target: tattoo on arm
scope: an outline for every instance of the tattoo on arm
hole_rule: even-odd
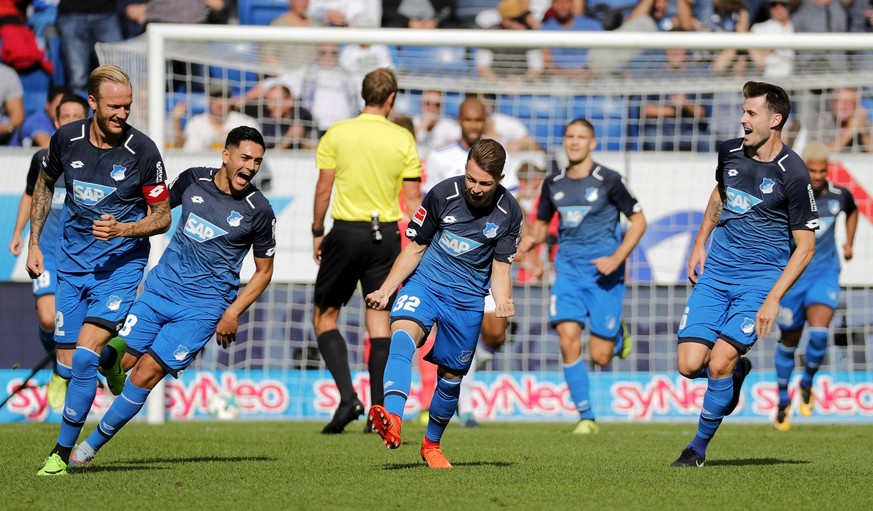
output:
[[[169,200],[162,200],[164,201],[149,205],[150,211],[145,217],[137,222],[130,225],[124,235],[126,237],[145,237],[166,232],[169,229],[171,217],[171,210]]]
[[[723,205],[723,201],[719,198],[714,199],[710,206],[710,219],[713,223],[717,224],[719,222],[722,212]]]
[[[30,240],[30,244],[38,244],[41,233],[48,215],[50,213],[53,194],[51,188],[52,181],[44,172],[40,172],[36,185],[33,192],[30,216],[31,227]]]

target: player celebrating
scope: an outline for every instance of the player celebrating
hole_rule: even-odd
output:
[[[44,270],[40,277],[33,281],[33,290],[39,322],[39,338],[47,353],[55,353],[54,329],[55,325],[55,295],[57,288],[57,282],[55,258],[59,237],[58,228],[66,191],[61,177],[55,184],[51,205],[51,212],[45,222],[39,248],[44,255]],[[47,148],[42,148],[34,154],[28,171],[25,190],[21,197],[16,222],[9,249],[13,256],[20,255],[23,242],[21,235],[28,221],[32,203],[33,192],[44,160],[48,152]],[[64,94],[56,107],[55,128],[73,121],[87,118],[89,111],[88,103],[84,98],[73,94]],[[69,365],[60,367],[55,357],[52,377],[48,385],[47,396],[49,406],[58,412],[63,407],[70,370]]]
[[[239,317],[267,287],[272,277],[275,246],[275,216],[267,199],[251,183],[261,166],[265,149],[263,136],[254,128],[241,126],[229,131],[222,154],[222,165],[219,169],[196,167],[184,171],[170,187],[170,202],[173,207],[182,206],[181,222],[160,261],[146,278],[144,292],[133,306],[119,335],[125,337],[128,347],[124,360],[125,369],[133,368],[120,398],[115,400],[87,441],[78,446],[70,461],[72,466],[88,464],[100,448],[110,440],[142,407],[151,390],[168,374],[178,377],[214,334],[218,344],[225,348],[235,340]],[[253,248],[255,272],[239,296],[239,272],[249,248]],[[196,300],[198,307],[191,307],[191,300]]]
[[[678,467],[700,467],[704,465],[707,447],[724,417],[733,413],[739,400],[742,383],[751,369],[751,362],[743,355],[761,338],[768,336],[779,310],[779,302],[810,261],[815,251],[815,231],[819,224],[809,173],[800,157],[781,141],[781,132],[790,112],[790,100],[783,88],[767,83],[750,81],[743,86],[744,100],[741,121],[744,131],[743,138],[725,141],[720,147],[715,175],[717,183],[713,190],[687,263],[688,277],[694,285],[679,325],[677,358],[679,371],[685,378],[708,378],[696,436],[671,466]],[[708,255],[704,246],[711,232],[712,240]],[[790,251],[790,237],[796,243],[795,251]]]
[[[71,378],[66,396],[61,426],[56,445],[37,475],[63,475],[72,448],[89,412],[96,393],[97,367],[110,368],[107,379],[114,394],[120,394],[125,375],[121,367],[124,344],[120,340],[114,357],[103,361],[99,355],[121,325],[134,300],[150,250],[148,236],[166,231],[170,224],[170,209],[161,156],[153,141],[127,123],[132,101],[132,89],[128,75],[116,65],[99,66],[89,75],[88,102],[94,113],[93,118],[67,123],[52,136],[47,157],[34,190],[27,270],[32,278],[38,278],[45,271],[44,258],[39,246],[40,237],[51,207],[53,185],[63,172],[67,193],[61,219],[64,236],[57,251],[57,315],[55,329],[59,364],[71,367]]]
[[[519,245],[519,255],[524,254],[546,240],[550,221],[556,212],[560,215],[558,239],[559,247],[555,262],[556,278],[551,291],[550,323],[559,333],[565,379],[580,419],[573,432],[577,434],[591,434],[599,431],[590,401],[588,373],[581,355],[581,332],[587,318],[590,331],[590,355],[593,363],[606,366],[616,354],[625,359],[631,351],[631,341],[623,326],[622,311],[625,288],[625,261],[646,231],[646,220],[637,201],[618,173],[594,162],[592,153],[596,146],[595,132],[590,122],[581,118],[570,121],[565,128],[563,145],[569,161],[567,169],[546,179],[543,184],[537,212],[537,221]],[[631,221],[627,233],[622,237],[619,221],[619,211]]]
[[[391,312],[392,332],[390,352],[385,372],[385,406],[375,405],[369,410],[369,419],[389,450],[399,447],[403,411],[410,391],[412,357],[433,326],[437,325],[436,339],[427,359],[437,365],[439,378],[430,408],[429,420],[420,453],[431,468],[452,468],[440,449],[441,437],[456,409],[461,380],[471,364],[483,317],[484,297],[488,294],[489,280],[498,318],[514,316],[514,306],[511,295],[510,265],[516,249],[521,228],[522,214],[517,202],[500,183],[507,154],[500,144],[490,139],[482,139],[473,145],[469,152],[465,175],[445,180],[432,188],[411,221],[406,235],[412,240],[401,252],[380,288],[366,296],[367,305],[380,311],[386,307],[392,294],[404,283]]]
[[[775,362],[779,395],[779,402],[774,424],[777,430],[786,431],[790,429],[790,401],[788,387],[795,364],[794,354],[803,330],[804,319],[809,323],[809,338],[805,355],[805,368],[799,384],[800,398],[799,410],[802,416],[811,416],[813,411],[812,381],[826,352],[827,347],[828,329],[838,303],[840,262],[835,239],[836,216],[845,211],[846,241],[842,248],[847,262],[853,258],[853,246],[858,220],[858,212],[852,194],[845,188],[831,184],[827,180],[829,152],[824,144],[816,142],[806,146],[802,154],[803,159],[808,167],[821,225],[815,236],[815,255],[804,272],[781,301],[778,319],[781,332],[780,343],[776,346]]]

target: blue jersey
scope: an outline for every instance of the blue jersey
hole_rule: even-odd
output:
[[[797,230],[817,230],[819,222],[808,170],[801,158],[785,145],[773,161],[763,162],[752,159],[743,149],[742,138],[723,142],[719,150],[716,178],[718,185],[726,193],[720,219],[713,232],[711,246],[708,252],[702,279],[711,278],[724,283],[740,283],[771,288],[781,274],[790,256],[791,232]]]
[[[155,143],[139,131],[129,126],[125,130],[117,147],[102,149],[91,144],[89,137],[91,118],[64,124],[52,137],[43,170],[53,181],[65,174],[66,197],[61,222],[63,238],[58,255],[58,271],[73,273],[87,273],[107,271],[126,265],[145,267],[149,253],[148,237],[134,238],[120,237],[107,241],[97,241],[93,235],[92,224],[104,214],[112,214],[118,222],[135,223],[147,215],[147,202],[166,196],[163,162]]]
[[[834,271],[839,272],[841,265],[835,238],[835,226],[838,215],[843,211],[847,216],[857,210],[856,205],[853,197],[849,191],[843,187],[827,183],[826,187],[815,198],[821,225],[816,233],[816,247],[814,256],[803,275],[818,273],[826,271]]]
[[[501,184],[497,186],[493,205],[480,209],[471,208],[465,198],[465,176],[458,176],[442,181],[430,189],[417,212],[413,215],[406,233],[409,239],[421,245],[428,245],[418,267],[409,279],[425,286],[445,303],[459,308],[482,311],[485,297],[488,293],[493,259],[511,264],[519,240],[522,221],[522,212],[516,201]]]
[[[40,249],[46,257],[50,257],[55,261],[56,250],[60,240],[59,226],[61,214],[66,196],[66,190],[64,183],[63,176],[60,176],[54,185],[51,209],[49,214],[44,223],[39,242]],[[32,196],[40,172],[43,167],[49,149],[43,148],[36,152],[32,158],[26,181],[25,194]]]
[[[621,213],[628,217],[642,209],[617,172],[595,163],[588,176],[578,179],[568,177],[565,170],[549,177],[543,183],[536,217],[548,224],[556,211],[559,215],[558,248],[555,264],[557,272],[569,272],[584,276],[596,275],[596,269],[591,261],[597,258],[611,255],[621,243],[622,234],[619,222]]]
[[[170,186],[170,200],[173,207],[182,206],[181,220],[169,244],[157,265],[147,275],[145,290],[177,302],[181,300],[225,301],[228,305],[236,298],[240,282],[239,274],[244,258],[251,247],[256,258],[273,257],[275,250],[275,216],[269,202],[263,194],[251,185],[239,196],[221,192],[214,182],[215,168],[190,168],[181,174]]]

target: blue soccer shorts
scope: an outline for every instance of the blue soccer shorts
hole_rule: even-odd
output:
[[[137,300],[131,309],[119,334],[127,343],[128,352],[138,357],[148,353],[160,364],[167,373],[177,378],[180,372],[189,366],[199,352],[213,336],[218,323],[225,309],[227,304],[221,301],[216,301],[216,306],[193,305],[189,303],[179,304],[146,290]]]
[[[446,367],[456,374],[465,375],[470,367],[477,344],[483,317],[483,311],[461,309],[446,303],[434,295],[433,291],[423,284],[409,281],[398,293],[390,317],[391,322],[399,320],[410,320],[416,322],[427,335],[435,324],[438,328],[432,350],[424,358],[435,364]]]
[[[802,328],[806,318],[805,313],[807,308],[813,305],[820,304],[833,309],[837,309],[840,291],[838,271],[817,271],[813,272],[804,272],[780,302],[780,309],[777,321],[781,331],[795,331]]]
[[[679,342],[699,342],[712,348],[717,339],[721,338],[735,347],[742,353],[746,353],[756,342],[757,336],[755,325],[757,314],[769,291],[769,287],[727,284],[708,279],[698,281],[687,301],[678,331]]]
[[[600,275],[594,278],[559,274],[552,286],[549,307],[550,323],[553,327],[560,323],[571,321],[584,326],[587,320],[590,334],[608,340],[614,340],[621,328],[625,287],[623,273],[618,271],[609,276]]]
[[[55,340],[59,349],[71,349],[75,348],[81,327],[86,322],[102,326],[114,334],[120,329],[123,322],[136,298],[137,289],[144,273],[141,265],[129,267],[120,267],[111,271],[82,274],[70,274],[58,272],[58,287],[56,295],[56,311]]]

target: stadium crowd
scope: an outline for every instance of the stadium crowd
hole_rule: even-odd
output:
[[[457,28],[475,30],[622,31],[637,32],[680,31],[788,34],[794,32],[870,32],[873,13],[866,0],[484,0],[291,0],[287,3],[270,0],[7,0],[0,2],[0,40],[5,39],[0,96],[0,144],[14,146],[45,145],[51,132],[51,107],[43,107],[66,90],[82,94],[84,79],[97,64],[93,45],[139,37],[152,22],[267,25],[287,27],[381,27],[426,29]],[[215,140],[222,140],[233,117],[249,116],[248,125],[268,128],[267,148],[314,148],[331,123],[356,116],[363,107],[357,99],[361,77],[373,68],[390,67],[401,75],[438,74],[479,78],[480,92],[488,92],[491,84],[592,80],[617,75],[625,79],[664,79],[722,76],[781,79],[807,72],[836,73],[873,68],[871,52],[759,50],[621,52],[601,49],[432,48],[377,45],[268,46],[257,55],[275,74],[250,77],[243,70],[240,83],[226,84],[231,70],[187,62],[171,62],[169,92],[174,93],[166,113],[173,123],[169,146],[198,150],[204,144],[187,142],[187,123],[194,119],[213,128]],[[736,113],[743,99],[735,93],[678,94],[658,88],[656,93],[618,98],[624,124],[614,133],[597,133],[603,150],[667,150],[712,152],[721,141],[739,134],[721,120]],[[786,128],[786,141],[823,140],[832,151],[871,152],[872,96],[868,89],[824,89],[799,106],[797,120]],[[539,99],[520,93],[495,96],[490,119],[507,114],[516,116],[535,144],[544,149],[559,145],[555,134],[571,116],[562,113],[591,98],[575,97],[555,106],[554,114],[528,115],[526,106]],[[463,95],[445,88],[428,95],[442,94],[437,119],[450,126]],[[398,94],[398,114],[417,116],[427,113],[418,103],[426,91],[409,89]],[[430,130],[417,127],[421,155],[440,145]],[[446,141],[458,137],[456,126],[445,135]]]

